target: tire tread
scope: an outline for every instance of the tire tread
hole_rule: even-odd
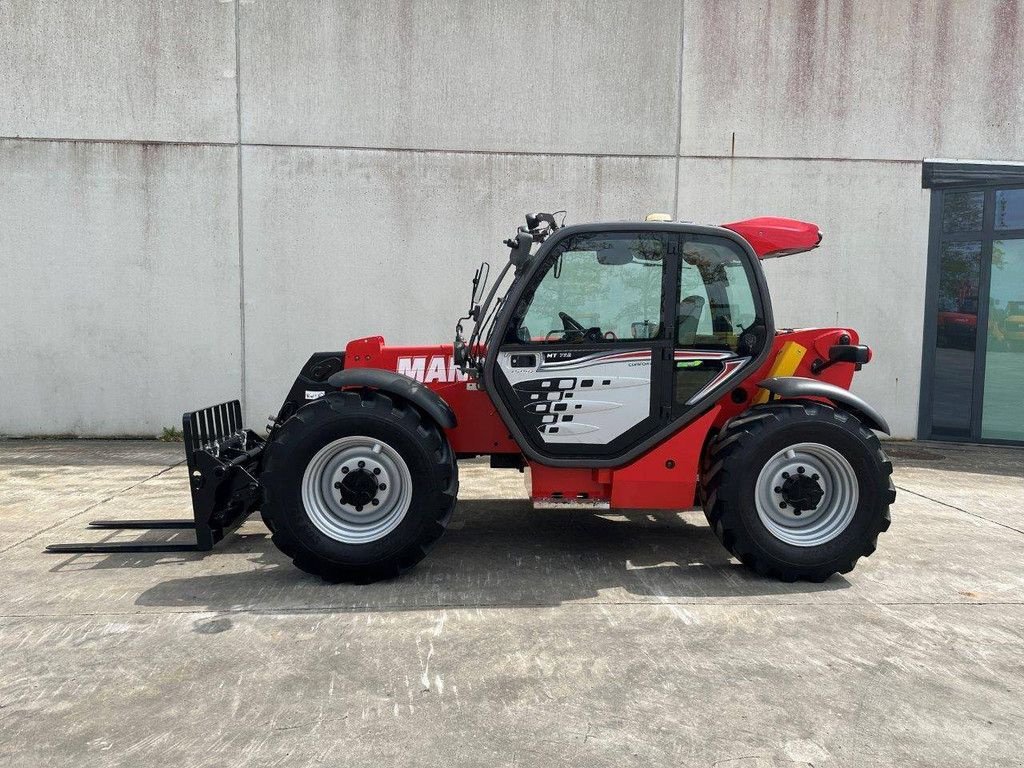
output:
[[[278,429],[268,448],[261,480],[266,492],[262,515],[272,535],[273,544],[301,570],[331,583],[348,582],[362,584],[397,577],[407,572],[428,554],[444,533],[454,512],[459,485],[456,458],[441,429],[414,406],[374,390],[364,389],[331,394],[301,408]],[[310,551],[280,519],[288,513],[288,503],[278,495],[286,492],[275,477],[281,470],[279,465],[288,460],[289,448],[302,432],[334,414],[364,416],[367,409],[374,411],[376,416],[396,425],[421,443],[431,460],[431,473],[443,489],[440,494],[442,502],[427,512],[432,520],[422,528],[419,538],[393,556],[367,564],[344,564],[321,557]]]
[[[711,528],[724,547],[739,560],[759,574],[786,581],[805,580],[820,583],[836,572],[849,573],[860,558],[870,556],[876,549],[878,535],[888,529],[891,523],[890,506],[895,500],[895,489],[892,479],[892,466],[876,434],[861,423],[854,415],[814,401],[787,401],[756,406],[727,422],[707,452],[706,468],[701,477],[701,497],[705,499],[704,512]],[[768,556],[755,554],[757,548],[742,523],[734,500],[728,490],[736,485],[736,474],[742,463],[742,454],[760,442],[771,427],[788,420],[820,420],[827,417],[854,435],[869,448],[877,470],[884,475],[887,486],[883,507],[873,519],[872,527],[856,552],[850,553],[850,559],[833,566],[800,566],[784,563]]]

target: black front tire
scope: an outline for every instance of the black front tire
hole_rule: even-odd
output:
[[[701,480],[701,493],[708,522],[724,547],[744,564],[763,575],[789,582],[799,580],[822,582],[834,573],[850,572],[859,558],[874,553],[878,536],[890,526],[889,507],[896,497],[891,478],[892,468],[876,435],[853,415],[821,403],[796,401],[758,405],[731,420],[710,446]],[[789,446],[809,443],[822,445],[841,454],[856,477],[858,498],[850,520],[833,539],[814,545],[798,546],[777,536],[759,513],[756,500],[758,477],[768,461]]]
[[[458,484],[457,465],[452,451],[441,429],[413,405],[374,390],[331,393],[299,409],[273,436],[266,449],[261,480],[266,492],[262,512],[276,546],[302,570],[332,582],[368,583],[401,575],[421,560],[436,543],[446,529],[455,506]],[[333,539],[314,523],[303,501],[303,480],[307,467],[324,447],[341,438],[359,436],[379,440],[394,449],[407,466],[411,480],[411,503],[397,527],[376,540],[354,543]]]

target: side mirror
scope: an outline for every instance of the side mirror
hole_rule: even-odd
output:
[[[470,305],[471,307],[480,303],[485,291],[489,275],[489,263],[485,261],[481,263],[475,274],[472,282],[473,290]]]

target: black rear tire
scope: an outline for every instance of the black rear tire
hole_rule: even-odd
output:
[[[261,479],[266,494],[261,514],[272,533],[273,543],[302,570],[332,582],[367,583],[399,576],[421,560],[444,533],[454,509],[458,487],[457,464],[447,440],[440,428],[412,405],[376,391],[331,393],[299,409],[273,436],[266,449]],[[303,483],[307,468],[326,446],[353,435],[388,445],[406,466],[411,480],[411,500],[396,527],[373,540],[354,542],[331,537],[314,520],[303,499]]]
[[[891,478],[892,468],[876,435],[851,414],[817,402],[791,401],[756,406],[731,420],[710,446],[701,479],[701,493],[708,522],[725,548],[742,562],[758,573],[785,581],[806,580],[819,583],[833,574],[850,572],[859,558],[874,553],[878,535],[890,526],[889,506],[896,498]],[[819,445],[842,456],[856,481],[857,499],[849,504],[849,521],[830,539],[812,544],[794,545],[785,527],[771,526],[758,511],[758,484],[762,469],[788,446]]]

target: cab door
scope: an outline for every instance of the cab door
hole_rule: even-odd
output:
[[[544,256],[511,310],[491,373],[502,409],[538,457],[553,459],[579,458],[595,465],[615,460],[666,425],[671,416],[671,377],[675,339],[672,332],[675,264],[678,235],[669,231],[586,231],[562,237]]]
[[[673,340],[673,369],[671,375],[671,411],[673,420],[688,420],[707,407],[708,400],[716,400],[743,377],[742,373],[761,357],[768,342],[771,317],[763,298],[753,257],[735,240],[715,234],[685,233],[680,240]]]

